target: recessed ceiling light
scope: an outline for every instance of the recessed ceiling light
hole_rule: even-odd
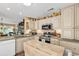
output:
[[[31,6],[31,3],[24,3],[25,6]]]
[[[8,11],[12,9],[10,8],[6,8]]]

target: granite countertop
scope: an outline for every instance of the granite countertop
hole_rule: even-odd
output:
[[[0,41],[4,41],[8,40],[21,38],[31,37],[33,36],[27,35],[18,35],[14,36],[8,36],[0,37]]]
[[[14,39],[20,38],[33,37],[32,35],[16,35],[14,36],[8,36],[0,37],[0,41],[4,41]],[[66,38],[62,38],[52,37],[52,38],[56,39],[54,38],[59,39],[61,40],[59,41],[65,41],[70,42],[79,43],[79,40],[71,39]]]
[[[16,35],[15,38],[20,38],[27,37],[31,37],[33,35]]]
[[[79,40],[73,39],[64,38],[60,38],[60,41],[64,41],[76,43],[79,43]]]
[[[14,39],[14,36],[6,36],[4,37],[0,37],[0,41],[3,41],[10,40]]]
[[[59,39],[60,41],[64,41],[76,43],[79,43],[79,40],[74,39],[62,38],[54,36],[50,37],[54,39]]]

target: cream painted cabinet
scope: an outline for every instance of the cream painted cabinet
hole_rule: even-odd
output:
[[[36,20],[35,23],[35,28],[36,30],[39,29],[39,20]]]
[[[74,39],[75,39],[75,37],[74,34],[75,36],[74,32],[75,34],[74,30],[76,29],[60,29],[62,30],[61,37],[62,38]]]
[[[78,40],[79,40],[79,4],[76,4],[75,7],[75,39]]]
[[[35,29],[35,21],[33,21],[33,20],[26,17],[24,19],[24,34],[27,34],[31,31],[29,30]]]
[[[53,28],[55,29],[59,29],[60,27],[60,16],[55,16],[57,17],[46,18],[48,19],[42,19],[37,22],[37,26],[39,27],[36,28],[42,29],[42,25],[45,24],[51,24],[49,23],[53,24]]]
[[[75,28],[78,29],[79,29],[79,4],[77,4],[75,8],[76,8],[75,11],[75,20],[76,18],[75,22],[75,26],[76,24]]]
[[[74,29],[63,29],[62,32],[62,38],[74,39]]]
[[[52,18],[53,20],[52,19],[53,27],[53,28],[58,29],[56,28],[60,28],[60,16],[57,16]]]
[[[30,20],[30,29],[35,29],[35,24],[33,20]]]
[[[23,51],[23,43],[29,40],[31,38],[27,37],[24,37],[26,38],[17,38],[16,40],[16,44],[15,42],[16,46],[15,45],[16,48],[15,49],[16,51],[14,52],[19,53]]]
[[[79,29],[74,29],[76,30],[75,33],[76,36],[75,37],[76,40],[79,40]]]
[[[73,51],[71,52],[78,54],[79,56],[79,43],[71,42],[64,41],[60,41],[60,46],[62,46],[71,50]]]
[[[70,6],[62,9],[61,12],[61,26],[62,32],[61,37],[63,38],[74,39],[74,5],[72,6]]]
[[[64,28],[74,28],[74,6],[70,6],[70,7],[65,8],[61,10],[61,14],[62,26]]]

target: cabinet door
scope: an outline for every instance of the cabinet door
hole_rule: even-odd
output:
[[[15,47],[16,51],[14,52],[18,53],[23,51],[23,43],[29,40],[31,38],[29,37],[27,38],[17,38],[16,41],[16,47],[15,45],[16,49]]]
[[[73,53],[79,54],[79,43],[76,43],[64,41],[60,41],[60,46],[62,46],[71,50],[72,50]]]
[[[76,5],[76,11],[75,9],[76,15],[75,13],[76,23],[75,22],[76,26],[77,27],[74,27],[79,29],[79,4]]]
[[[62,36],[61,34],[62,38],[74,39],[74,29],[63,29],[62,32]]]
[[[78,40],[79,40],[79,29],[75,29],[75,35],[76,35],[75,39]]]
[[[62,25],[63,28],[73,28],[74,26],[74,6],[70,6],[70,7],[65,8],[61,10],[61,13]]]
[[[30,29],[34,29],[34,21],[32,20],[30,20]]]
[[[52,18],[53,28],[60,28],[60,16],[56,16],[58,17]]]

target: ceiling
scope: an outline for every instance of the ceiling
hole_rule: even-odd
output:
[[[15,23],[20,22],[23,18],[25,16],[36,17],[34,18],[39,17],[47,16],[50,12],[47,11],[51,8],[54,8],[54,10],[57,10],[72,4],[73,3],[32,3],[31,6],[26,6],[22,3],[0,3],[0,17],[4,17],[10,19],[7,21],[11,21]],[[10,8],[10,10],[5,9],[7,8]]]

